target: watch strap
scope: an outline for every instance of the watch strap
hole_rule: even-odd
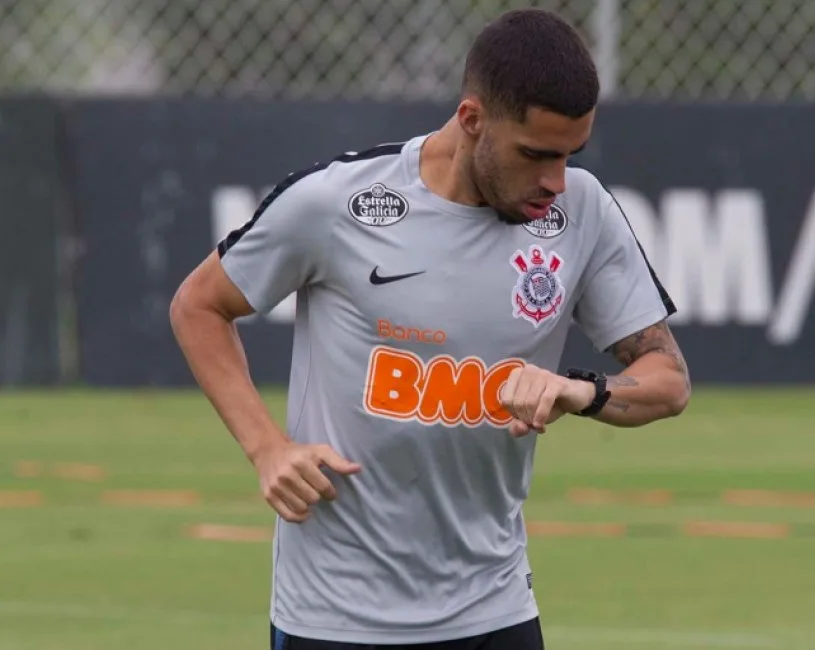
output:
[[[595,396],[593,401],[583,410],[574,414],[583,417],[589,417],[598,414],[604,407],[610,398],[612,393],[607,389],[607,377],[604,373],[600,373],[589,370],[574,368],[570,368],[566,374],[567,378],[593,383],[595,387]]]

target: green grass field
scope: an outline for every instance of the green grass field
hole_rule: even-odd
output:
[[[573,418],[559,422],[540,441],[536,478],[526,511],[529,522],[557,522],[561,534],[531,537],[530,552],[549,650],[815,649],[815,388],[810,390],[698,391],[684,416],[639,430],[617,430]],[[203,397],[193,392],[72,392],[0,393],[0,650],[198,650],[266,648],[270,547],[266,541],[216,541],[191,538],[189,527],[206,524],[271,528],[273,514],[258,498],[254,473]],[[122,503],[110,498],[116,490],[179,491],[176,503]],[[282,395],[268,392],[268,402],[279,419],[285,414]],[[741,495],[741,506],[722,497],[731,490],[762,490],[770,493]],[[761,524],[723,528],[720,523]]]

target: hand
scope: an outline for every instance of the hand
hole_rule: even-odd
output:
[[[327,445],[306,445],[289,442],[284,446],[261,452],[252,460],[259,475],[261,489],[265,499],[284,520],[293,523],[301,523],[309,517],[309,506],[316,504],[322,498],[332,501],[336,498],[336,490],[324,473],[319,469],[322,464],[343,475],[351,475],[361,471],[361,466],[345,459]]]
[[[527,365],[513,370],[500,392],[501,403],[514,418],[509,427],[510,436],[519,437],[527,434],[532,430],[543,433],[547,424],[554,422],[565,413],[576,413],[584,409],[593,401],[595,394],[594,385],[588,382],[569,379],[533,365]]]

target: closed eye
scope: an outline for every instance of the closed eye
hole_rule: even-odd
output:
[[[580,153],[585,148],[586,144],[585,143],[573,151],[567,154],[560,151],[544,149],[535,149],[523,146],[519,147],[520,154],[528,159],[537,161],[544,160],[556,160]]]
[[[558,152],[546,150],[537,150],[521,147],[520,152],[525,158],[536,161],[550,159],[556,159],[563,156]]]

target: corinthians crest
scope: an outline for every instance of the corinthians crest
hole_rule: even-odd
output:
[[[513,314],[514,318],[525,318],[537,328],[542,322],[556,314],[564,298],[564,289],[556,273],[564,261],[553,252],[547,259],[540,246],[532,245],[527,256],[519,250],[514,253],[510,260],[511,265],[518,271],[519,277],[512,296]]]

